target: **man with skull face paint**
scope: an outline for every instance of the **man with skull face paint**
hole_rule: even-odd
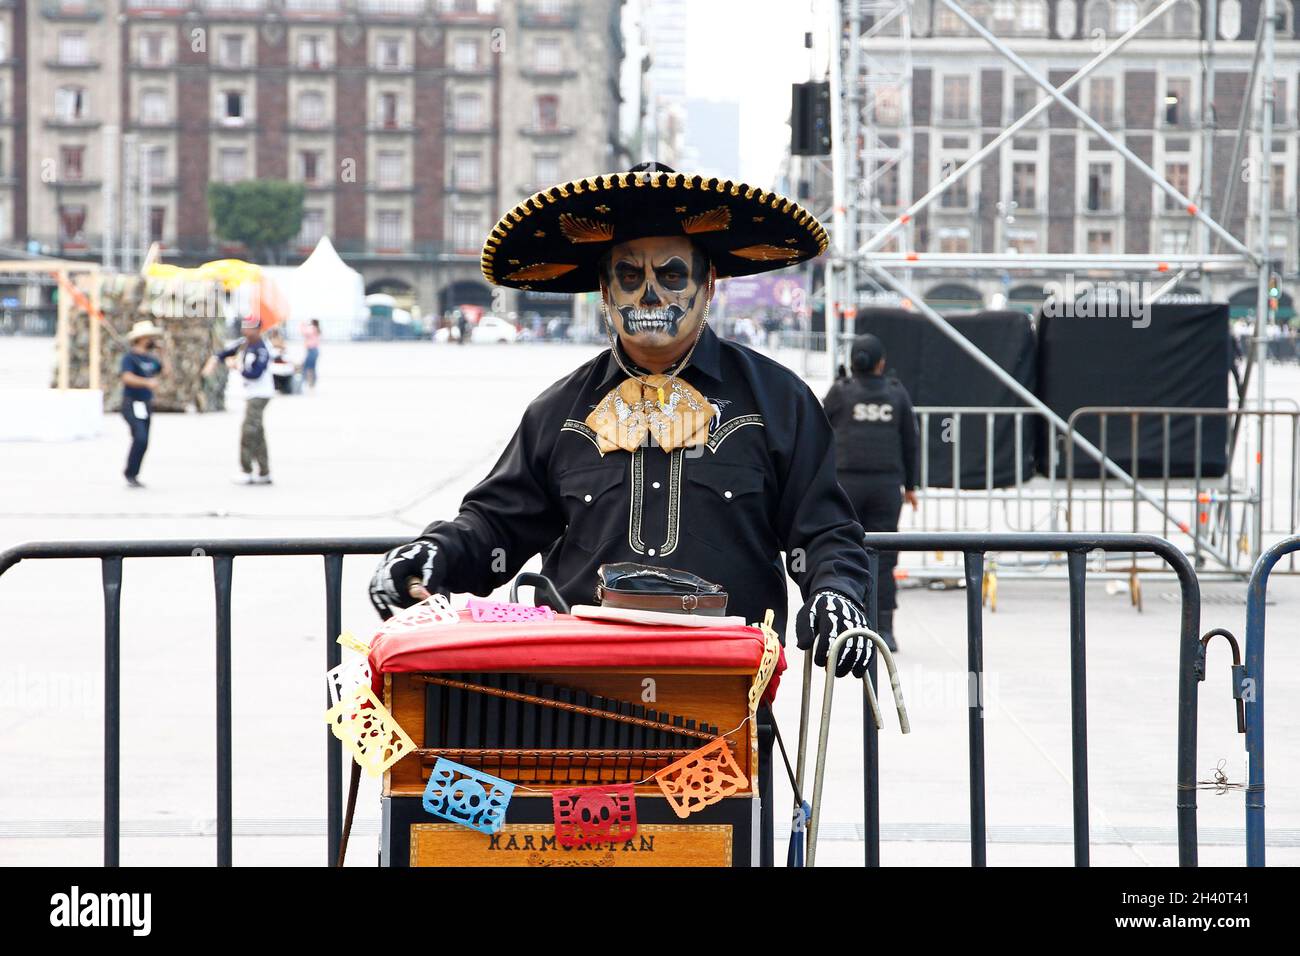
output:
[[[739,183],[683,174],[645,163],[628,173],[592,177],[543,190],[507,214],[489,236],[483,254],[483,274],[494,284],[561,292],[600,291],[612,347],[545,390],[525,411],[521,424],[490,474],[464,497],[458,517],[430,524],[417,540],[386,555],[372,580],[371,599],[384,616],[414,601],[404,584],[414,576],[427,588],[484,595],[507,582],[535,554],[543,554],[543,571],[569,603],[590,602],[600,564],[626,561],[683,569],[722,585],[730,595],[728,611],[758,622],[771,607],[779,633],[785,634],[787,586],[780,555],[805,599],[795,621],[798,644],[824,666],[830,643],[842,630],[862,625],[869,564],[852,505],[836,480],[833,434],[817,397],[794,373],[756,351],[718,339],[706,321],[716,278],[782,268],[824,252],[827,234],[813,216],[780,196]],[[836,663],[836,674],[865,671],[870,645],[855,638]]]

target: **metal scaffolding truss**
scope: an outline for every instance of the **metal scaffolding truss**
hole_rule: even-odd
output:
[[[1232,205],[1233,177],[1217,210],[1210,209],[1209,171],[1213,169],[1214,36],[1218,20],[1216,0],[1204,2],[1202,126],[1202,188],[1196,197],[1185,195],[1067,95],[1070,91],[1183,0],[1163,0],[1057,87],[955,0],[937,0],[1043,93],[1032,107],[916,199],[910,198],[912,0],[834,0],[831,48],[832,130],[832,251],[826,275],[826,350],[834,370],[851,335],[864,274],[902,298],[1062,433],[1072,436],[1075,446],[1158,510],[1164,509],[1150,493],[945,320],[911,284],[910,274],[917,270],[959,268],[973,273],[1014,269],[1106,271],[1155,274],[1164,280],[1148,297],[1153,302],[1189,274],[1246,268],[1257,275],[1255,340],[1238,393],[1238,406],[1245,405],[1254,367],[1258,366],[1256,399],[1264,405],[1263,361],[1271,263],[1269,253],[1269,201],[1254,204],[1255,249],[1222,225]],[[999,151],[999,147],[1051,106],[1063,109],[1160,190],[1195,223],[1195,253],[1184,255],[1127,254],[1083,255],[939,254],[915,251],[911,234],[916,216]],[[1258,156],[1272,156],[1276,0],[1262,0],[1256,54],[1234,149],[1234,165],[1238,165],[1247,139],[1251,92],[1258,89],[1261,103]],[[880,214],[879,183],[896,168],[901,212],[889,219]],[[882,106],[899,110],[896,143],[886,141],[874,122]],[[1260,195],[1270,195],[1271,162],[1256,163]],[[889,31],[889,56],[876,55],[872,43]],[[1239,422],[1231,432],[1235,449]]]

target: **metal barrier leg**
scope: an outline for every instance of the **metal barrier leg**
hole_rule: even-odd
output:
[[[868,695],[877,678],[876,655],[871,655],[865,680],[862,718],[863,730],[863,808],[864,834],[864,867],[880,867],[879,735],[879,707],[869,707]],[[870,591],[866,610],[869,628],[873,631],[877,629],[879,617],[879,551],[868,548],[868,559]]]
[[[1264,866],[1266,857],[1265,786],[1265,730],[1264,709],[1265,619],[1267,586],[1270,573],[1277,561],[1285,554],[1300,550],[1300,538],[1292,537],[1276,544],[1262,553],[1256,562],[1250,578],[1246,622],[1245,678],[1248,683],[1244,693],[1246,720],[1246,746],[1248,758],[1248,777],[1245,803],[1246,809],[1246,844],[1247,866]]]
[[[232,866],[232,742],[231,663],[231,632],[233,556],[213,556],[216,605],[216,707],[217,737],[216,760],[217,790],[217,866]]]
[[[774,867],[773,747],[774,741],[773,716],[765,706],[758,711],[757,728],[759,756],[758,779],[760,802],[759,866],[766,868]]]
[[[122,557],[106,557],[101,560],[105,618],[104,723],[104,798],[103,851],[105,868],[119,866],[120,840],[120,636],[121,610]]]
[[[325,731],[327,750],[327,866],[332,866],[338,858],[342,829],[342,749],[341,742],[328,727]],[[324,556],[326,595],[326,627],[325,638],[327,671],[339,666],[341,662],[341,647],[336,640],[342,630],[341,617],[342,554],[328,554]],[[331,704],[327,690],[327,707]]]
[[[821,714],[808,833],[807,866],[814,867],[824,783],[825,766],[833,701],[835,664],[848,640],[861,636],[872,642],[876,646],[879,656],[885,657],[901,728],[904,733],[911,732],[895,664],[888,646],[882,637],[868,628],[855,628],[843,632],[831,643],[826,664]],[[873,668],[869,666],[865,681],[870,679]],[[874,654],[871,663],[876,663]]]
[[[1086,684],[1085,595],[1086,553],[1072,550],[1067,556],[1070,610],[1072,761],[1074,857],[1076,867],[1086,867],[1090,864]]]
[[[986,866],[986,806],[984,730],[983,717],[983,670],[982,587],[984,571],[984,555],[979,552],[966,552],[965,559],[968,651],[968,682],[971,698],[968,702],[969,789],[971,848],[971,865],[978,867]]]

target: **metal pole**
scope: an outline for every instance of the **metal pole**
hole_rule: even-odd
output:
[[[1070,436],[1074,444],[1083,450],[1113,476],[1131,487],[1137,483],[1128,474],[1079,433],[1070,428],[1069,424],[1032,392],[958,331],[906,283],[886,271],[869,259],[868,264],[884,283],[895,289],[899,294],[912,300],[918,310],[932,322],[947,337],[973,358],[1019,398],[1037,411],[1060,432]],[[1162,514],[1167,514],[1164,504],[1138,484],[1137,493]],[[1227,557],[1208,545],[1202,549],[1223,564],[1227,564]]]
[[[337,862],[342,830],[342,743],[327,727],[327,865],[332,867]],[[342,630],[341,617],[342,554],[334,553],[324,555],[326,592],[326,670],[331,670],[341,664],[341,647],[336,640]],[[327,705],[332,704],[327,690]]]
[[[103,128],[102,145],[104,154],[103,158],[102,213],[103,220],[102,263],[105,270],[112,271],[114,267],[114,237],[116,226],[116,177],[118,173],[118,126],[109,124]]]
[[[998,147],[1050,106],[1052,99],[1046,98],[1039,101],[1024,114],[972,155],[967,160],[901,213],[890,223],[865,242],[857,251],[860,257],[883,247],[893,234],[914,219],[915,215],[926,207],[952,184],[975,168],[997,151]],[[1063,95],[1083,80],[1095,69],[1120,50],[1150,23],[1180,0],[1166,0],[1137,22],[1132,28],[1103,50],[1058,88]]]
[[[827,265],[824,309],[825,323],[825,347],[828,364],[828,376],[833,379],[836,371],[840,312],[846,297],[844,283],[845,267],[850,247],[847,240],[848,145],[846,139],[844,108],[844,49],[845,0],[835,0],[831,29],[831,52],[830,89],[832,129],[832,231],[834,253]],[[858,0],[848,0],[855,8]],[[856,44],[856,35],[850,41]]]
[[[1016,53],[953,0],[940,0],[992,47],[1053,98],[1056,103],[1067,110],[1160,188],[1179,203],[1188,213],[1217,234],[1230,246],[1253,261],[1257,259],[1256,254],[1163,178],[1113,134],[1055,87]],[[1265,0],[1271,5],[1275,0]],[[1271,80],[1270,66],[1267,71]]]
[[[847,113],[844,126],[846,141],[841,150],[841,157],[846,167],[846,177],[843,198],[845,206],[844,224],[845,240],[836,248],[844,253],[842,284],[844,328],[839,331],[846,337],[854,334],[858,299],[858,279],[856,261],[848,252],[857,247],[860,221],[859,194],[866,177],[861,166],[861,152],[859,144],[862,103],[860,59],[861,35],[861,1],[849,0],[849,32],[846,73],[841,83],[847,98]],[[833,355],[838,356],[840,342],[836,341]],[[831,365],[830,376],[835,376],[835,366]]]
[[[231,630],[233,557],[228,555],[213,556],[216,609],[216,726],[217,735],[216,758],[217,796],[217,866],[232,866],[232,765]]]
[[[1202,58],[1202,71],[1201,134],[1202,144],[1199,206],[1212,211],[1213,159],[1216,118],[1214,106],[1215,76],[1215,48],[1218,15],[1217,0],[1205,0],[1204,8],[1205,28],[1202,32],[1205,48]],[[1198,232],[1199,240],[1197,247],[1202,254],[1210,254],[1213,241],[1209,228],[1203,224]],[[1200,281],[1202,298],[1206,303],[1211,302],[1210,277],[1202,270]]]
[[[982,606],[982,588],[984,572],[984,553],[977,551],[968,551],[964,556],[966,587],[968,660],[968,739],[971,866],[982,867],[987,865],[985,755],[984,732],[984,712]]]
[[[104,791],[103,850],[105,867],[119,866],[120,808],[120,643],[122,564],[122,557],[106,557],[101,560],[105,616],[104,737]]]
[[[1067,556],[1069,580],[1070,616],[1073,819],[1074,854],[1075,865],[1080,867],[1089,866],[1090,842],[1088,792],[1087,720],[1085,620],[1085,592],[1086,553],[1072,550]]]
[[[1264,26],[1262,75],[1261,128],[1259,144],[1258,199],[1259,206],[1257,246],[1258,250],[1257,299],[1255,334],[1256,363],[1258,367],[1257,402],[1262,409],[1266,401],[1266,388],[1267,334],[1270,327],[1269,304],[1269,283],[1271,267],[1271,214],[1272,150],[1274,98],[1274,60],[1276,0],[1265,0],[1263,7]],[[1260,510],[1263,506],[1263,489],[1259,488]],[[1261,434],[1261,453],[1263,447]]]

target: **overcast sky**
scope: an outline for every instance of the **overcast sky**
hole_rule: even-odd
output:
[[[789,138],[790,84],[808,79],[809,58],[804,46],[804,31],[823,28],[813,23],[813,7],[822,8],[820,0],[691,0],[688,6],[687,43],[687,96],[735,100],[741,103],[741,180],[766,184],[774,178]],[[819,34],[819,46],[825,46]]]

